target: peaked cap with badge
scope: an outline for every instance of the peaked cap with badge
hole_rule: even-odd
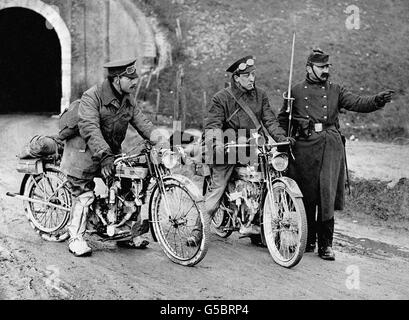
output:
[[[137,77],[138,79],[139,75],[137,71],[135,63],[136,63],[136,59],[134,57],[133,59],[119,60],[117,60],[106,63],[102,66],[108,70],[108,76],[125,76],[132,79]]]
[[[255,57],[251,55],[248,55],[236,61],[230,66],[226,69],[226,72],[230,72],[234,74],[239,74],[248,73],[256,69],[255,66]]]

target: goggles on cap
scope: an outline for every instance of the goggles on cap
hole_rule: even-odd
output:
[[[117,75],[119,76],[123,76],[132,75],[136,72],[136,67],[133,65],[129,66],[121,73]]]
[[[252,58],[248,59],[244,64],[244,62],[239,64],[239,65],[236,71],[243,71],[248,67],[249,67],[253,66],[255,62],[254,59],[250,59]]]

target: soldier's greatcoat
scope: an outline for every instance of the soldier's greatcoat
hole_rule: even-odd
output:
[[[242,130],[244,135],[249,139],[251,130],[255,130],[256,126],[249,116],[238,104],[226,88],[216,93],[213,97],[209,106],[208,112],[205,123],[205,141],[210,145],[214,144],[213,147],[218,144],[223,146],[223,141],[214,141],[210,144],[212,137],[208,132],[212,130],[220,130],[223,132],[230,130],[236,132],[236,141],[240,141],[239,131]],[[256,87],[250,91],[245,90],[238,87],[233,79],[231,82],[231,91],[241,104],[246,104],[253,112],[255,116],[275,141],[282,141],[285,137],[285,131],[279,125],[277,118],[270,105],[267,94],[263,89]]]
[[[85,92],[80,100],[79,111],[79,120],[78,124],[80,135],[74,137],[66,141],[61,166],[62,171],[66,174],[81,179],[92,179],[100,172],[100,159],[107,155],[112,155],[121,153],[121,145],[125,138],[128,126],[130,123],[144,139],[149,139],[154,128],[153,124],[149,119],[145,117],[140,108],[134,105],[129,94],[126,94],[120,102],[113,91],[114,90],[107,79],[102,84],[94,86]]]
[[[306,209],[314,207],[319,204],[322,216],[322,221],[332,219],[334,215],[334,210],[342,210],[344,206],[345,165],[344,148],[339,130],[339,113],[342,108],[347,110],[366,113],[374,111],[383,107],[385,103],[377,103],[375,95],[364,97],[351,93],[341,86],[328,81],[324,82],[314,82],[308,78],[292,87],[293,107],[293,125],[295,129],[299,128],[306,135],[296,135],[296,143],[293,149],[295,160],[290,164],[289,176],[296,180],[303,194]],[[288,117],[286,102],[277,116],[281,126],[287,131]],[[315,132],[314,127],[315,123],[322,123],[323,131]],[[308,134],[308,128],[312,129]]]

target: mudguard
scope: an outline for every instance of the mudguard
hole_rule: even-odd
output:
[[[280,183],[284,184],[288,189],[290,194],[295,197],[303,197],[302,193],[297,183],[292,179],[288,177],[280,177],[273,180],[273,185]]]
[[[25,190],[26,186],[27,183],[29,178],[30,178],[31,174],[25,174],[22,180],[20,187],[20,195],[24,195]]]
[[[203,201],[204,197],[203,198],[202,193],[197,185],[190,179],[182,175],[178,174],[172,174],[174,175],[164,177],[163,180],[175,180],[185,186],[191,194],[194,199],[194,200],[198,202]]]
[[[171,175],[166,176],[162,177],[163,181],[172,181],[172,180],[179,184],[184,185],[192,196],[193,199],[197,202],[202,202],[204,198],[198,186],[190,179],[182,175],[178,174],[173,174]],[[149,208],[148,212],[149,217],[149,221],[152,221],[152,210],[151,212],[153,197],[151,196],[149,202]],[[157,238],[153,227],[150,222],[150,229],[152,237],[155,242],[157,242]],[[153,188],[151,194],[152,196],[158,187],[156,183],[155,184]]]

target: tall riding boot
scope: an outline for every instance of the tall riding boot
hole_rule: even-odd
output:
[[[77,197],[73,197],[73,201],[71,211],[71,219],[68,226],[68,232],[70,236],[69,243],[69,251],[76,256],[85,256],[91,254],[91,248],[87,244],[83,237],[86,231],[87,217],[90,206],[94,200],[94,195],[93,191],[89,191],[82,194]]]

